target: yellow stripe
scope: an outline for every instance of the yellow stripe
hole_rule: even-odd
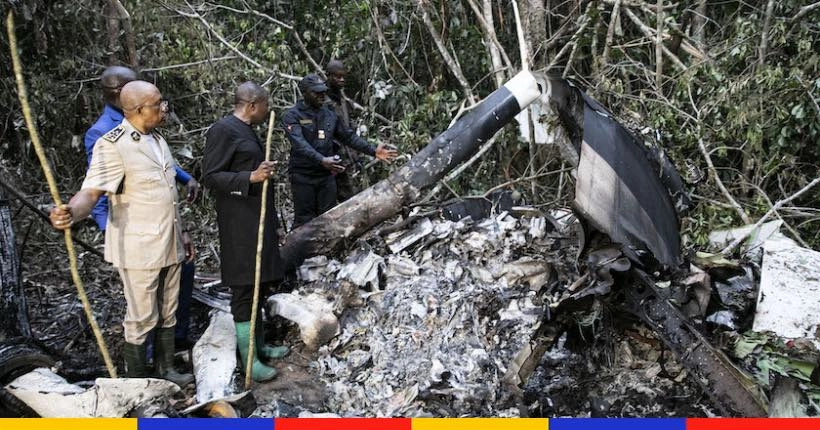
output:
[[[447,418],[440,419],[431,418],[412,418],[412,430],[548,430],[548,419],[544,418]]]
[[[54,430],[137,430],[137,419],[133,418],[124,419],[112,418],[93,418],[89,419],[75,418],[25,418],[23,419],[0,419],[0,429],[7,430],[29,430],[33,429]]]

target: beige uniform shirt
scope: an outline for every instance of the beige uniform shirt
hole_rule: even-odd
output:
[[[177,200],[175,161],[165,141],[159,134],[143,135],[126,120],[96,141],[90,167],[81,188],[102,190],[108,194],[110,207],[105,235],[105,259],[118,268],[131,269],[157,269],[179,263],[184,260],[184,249],[182,245]],[[148,141],[155,139],[163,156],[158,158],[158,154]]]

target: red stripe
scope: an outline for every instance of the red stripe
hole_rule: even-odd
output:
[[[274,420],[274,429],[277,430],[411,430],[411,418],[278,418]]]
[[[820,418],[691,418],[686,420],[686,429],[689,430],[816,430],[820,429]]]

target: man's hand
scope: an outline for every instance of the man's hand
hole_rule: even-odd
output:
[[[345,168],[341,161],[339,155],[331,157],[324,157],[321,161],[321,165],[328,170],[335,174],[343,172]]]
[[[194,260],[196,253],[190,234],[185,230],[181,235],[183,246],[185,250],[186,262],[190,262]]]
[[[250,183],[257,183],[262,182],[267,179],[271,177],[275,174],[274,168],[276,164],[276,161],[263,161],[256,170],[253,171],[250,176]]]
[[[281,247],[285,245],[286,243],[286,234],[284,228],[280,227],[277,230],[278,241],[278,245]]]
[[[199,183],[193,178],[190,178],[186,186],[186,202],[190,203],[194,202],[198,196],[201,188]]]
[[[377,159],[388,163],[392,160],[396,158],[399,154],[395,147],[391,145],[379,144],[375,151],[375,155]]]
[[[59,230],[63,230],[70,229],[73,221],[71,212],[71,208],[67,205],[64,204],[59,207],[55,206],[51,209],[49,216],[53,228]]]

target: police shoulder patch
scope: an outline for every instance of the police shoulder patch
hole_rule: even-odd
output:
[[[106,133],[103,137],[104,140],[111,142],[115,142],[124,134],[125,130],[125,128],[121,125]]]

